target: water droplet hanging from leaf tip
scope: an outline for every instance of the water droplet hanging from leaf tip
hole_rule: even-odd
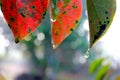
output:
[[[53,44],[53,49],[56,49],[57,47],[57,45]]]
[[[89,58],[90,48],[87,48],[89,49],[85,52],[84,57],[85,58]]]

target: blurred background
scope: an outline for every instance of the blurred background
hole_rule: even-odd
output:
[[[23,41],[17,44],[14,42],[14,38],[12,33],[10,29],[5,21],[1,12],[0,10],[0,80],[120,80],[120,49],[119,51],[120,45],[120,35],[119,37],[120,31],[120,24],[119,20],[120,16],[120,5],[118,5],[119,2],[120,4],[120,0],[117,0],[117,10],[114,20],[110,28],[104,37],[97,42],[92,48],[88,50],[89,42],[89,29],[87,16],[86,5],[86,0],[83,0],[83,15],[78,27],[57,49],[53,49],[52,47],[51,40],[51,28],[50,24],[49,13],[47,12],[44,22],[42,22],[40,27]]]

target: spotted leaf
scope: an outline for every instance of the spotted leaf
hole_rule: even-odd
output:
[[[88,15],[89,21],[90,35],[90,47],[92,47],[95,42],[99,39],[105,34],[107,30],[110,26],[114,16],[116,8],[116,0],[87,0],[87,5]]]
[[[15,37],[15,42],[17,43],[22,40],[29,34],[35,30],[40,24],[45,15],[45,12],[47,8],[48,2],[48,0],[1,0],[1,9],[5,18],[13,33]]]
[[[50,9],[51,22],[52,28],[52,38],[53,48],[56,48],[69,34],[75,29],[78,24],[79,21],[81,17],[82,11],[82,0],[59,0],[55,3],[54,4],[52,0],[51,0],[50,5],[51,6]]]

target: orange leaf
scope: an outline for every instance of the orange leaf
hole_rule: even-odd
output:
[[[51,18],[52,32],[52,38],[53,48],[55,48],[60,45],[60,44],[66,37],[70,35],[71,32],[72,34],[72,32],[76,27],[81,17],[82,13],[82,0],[70,0],[70,1],[65,7],[64,5],[65,3],[66,5],[65,0],[59,0],[59,1],[55,3],[57,4],[53,4],[52,0],[50,3],[51,3],[50,6],[50,14]]]
[[[2,4],[1,8],[4,16],[14,35],[15,37],[15,42],[17,43],[22,40],[29,34],[35,30],[40,24],[45,15],[45,12],[47,8],[48,2],[48,0],[1,0],[1,6]]]

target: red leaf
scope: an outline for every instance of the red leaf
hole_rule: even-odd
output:
[[[52,38],[53,48],[55,48],[69,35],[76,27],[81,17],[82,13],[82,0],[70,0],[70,1],[65,7],[64,5],[65,3],[66,5],[65,0],[60,0],[55,4],[53,4],[52,0],[50,6],[51,6],[50,11],[51,18],[52,30]]]
[[[0,5],[2,5],[1,8],[5,18],[13,33],[15,37],[15,42],[17,43],[22,40],[29,34],[35,30],[40,24],[45,15],[45,12],[47,8],[48,2],[48,0],[1,0],[2,4]]]

